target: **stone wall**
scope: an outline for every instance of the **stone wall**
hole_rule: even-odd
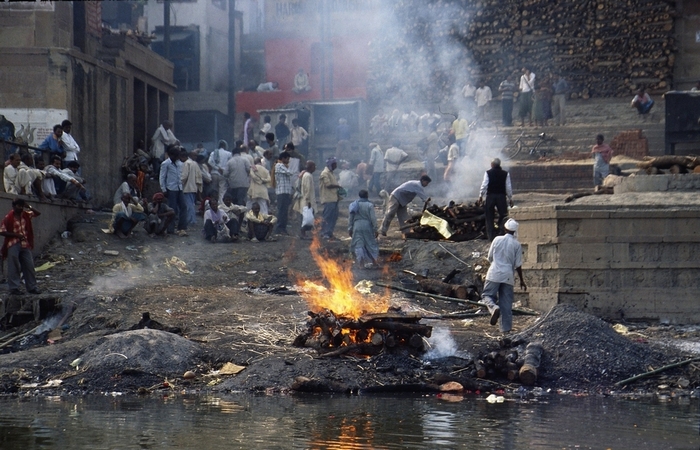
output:
[[[583,310],[607,319],[658,320],[663,322],[692,323],[700,322],[700,312],[697,308],[697,290],[700,286],[700,279],[697,275],[700,264],[700,205],[675,206],[633,205],[580,205],[572,204],[535,207],[512,210],[512,216],[520,222],[519,238],[523,245],[524,255],[523,268],[529,289],[527,302],[534,310],[545,311],[559,303],[573,304]]]

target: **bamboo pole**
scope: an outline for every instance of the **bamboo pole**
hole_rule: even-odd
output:
[[[667,365],[651,371],[643,373],[621,381],[615,383],[615,386],[623,386],[631,382],[654,375],[673,368],[678,367],[694,362],[700,361],[700,358],[697,357]]]
[[[33,329],[27,332],[10,339],[0,344],[0,348],[4,347],[15,341],[32,333],[37,330],[41,326],[38,326]]]
[[[469,304],[484,307],[486,306],[479,302],[466,299],[460,299],[433,294],[408,289],[377,281],[373,284],[380,286],[407,293],[421,296],[429,298],[433,298],[458,303]],[[535,316],[539,315],[539,313],[524,310],[516,308],[512,308],[513,314]]]

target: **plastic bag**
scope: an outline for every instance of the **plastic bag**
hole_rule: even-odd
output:
[[[302,212],[302,228],[312,228],[314,223],[314,213],[313,209],[307,206],[304,206]]]

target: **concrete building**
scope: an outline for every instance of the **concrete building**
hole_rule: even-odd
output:
[[[350,2],[315,0],[288,1],[284,0],[265,0],[263,21],[261,30],[244,35],[244,58],[247,71],[242,73],[236,100],[237,111],[255,114],[257,110],[274,109],[294,102],[328,100],[365,99],[367,94],[367,80],[370,69],[369,44],[376,36],[380,22],[379,18],[380,3],[362,0]],[[308,75],[310,90],[294,93],[294,81],[299,69]],[[256,92],[256,86],[263,82],[278,82],[278,89],[271,92]]]
[[[156,37],[150,48],[174,64],[173,80],[177,87],[175,94],[175,134],[185,147],[192,148],[197,142],[203,142],[206,148],[213,150],[220,139],[232,140],[234,118],[229,115],[233,99],[230,93],[233,80],[238,77],[240,56],[240,32],[243,27],[243,14],[239,11],[230,11],[231,4],[238,3],[245,4],[248,18],[255,18],[256,8],[248,2],[232,2],[228,0],[171,1],[167,2],[151,0],[145,4],[144,12],[150,32]],[[170,46],[166,49],[165,41],[166,21],[166,8],[169,14],[168,23]]]
[[[173,65],[150,50],[134,34],[114,33],[102,26],[102,2],[0,2],[0,56],[3,66],[0,76],[0,113],[13,124],[15,133],[31,145],[37,146],[51,130],[53,125],[67,118],[73,122],[73,135],[81,147],[79,158],[89,191],[97,205],[110,204],[114,190],[122,182],[120,168],[123,159],[132,153],[137,140],[148,141],[160,122],[173,117],[174,85],[172,81]]]

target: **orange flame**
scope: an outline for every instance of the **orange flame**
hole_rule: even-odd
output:
[[[328,287],[313,282],[309,280],[299,280],[303,292],[302,295],[309,305],[310,309],[316,312],[325,309],[333,311],[336,315],[356,319],[367,312],[381,312],[386,311],[389,305],[388,297],[365,296],[356,291],[353,280],[353,275],[350,267],[330,258],[326,258],[320,254],[320,242],[315,235],[310,248],[312,257],[320,269],[324,278],[328,283]]]

